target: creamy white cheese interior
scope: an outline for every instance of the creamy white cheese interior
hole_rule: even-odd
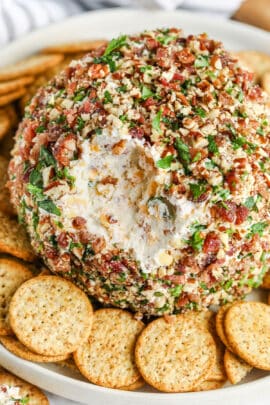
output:
[[[141,140],[128,138],[116,130],[114,133],[100,136],[96,135],[91,141],[85,140],[82,145],[82,152],[80,160],[74,161],[69,174],[75,178],[75,186],[72,193],[63,195],[59,201],[59,206],[63,209],[65,230],[72,227],[71,220],[78,215],[84,217],[87,221],[87,227],[89,232],[105,238],[107,248],[119,247],[131,252],[140,263],[144,272],[153,272],[162,266],[170,266],[177,258],[177,249],[182,246],[182,241],[188,238],[190,225],[196,221],[203,223],[206,218],[205,204],[196,204],[184,197],[179,199],[174,196],[163,196],[164,184],[170,182],[170,174],[155,167],[156,146],[145,147]],[[121,153],[114,152],[121,143]]]

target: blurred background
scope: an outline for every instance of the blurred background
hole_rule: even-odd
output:
[[[264,29],[270,31],[270,0],[183,0],[0,0],[0,46],[3,46],[16,38],[24,35],[28,32],[37,28],[46,26],[54,22],[62,20],[70,16],[88,11],[113,7],[119,7],[163,9],[167,10],[182,9],[212,14],[222,18],[230,18],[256,26]]]

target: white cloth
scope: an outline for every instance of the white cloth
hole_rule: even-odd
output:
[[[171,10],[175,9],[179,7],[186,9],[209,12],[226,16],[232,14],[238,7],[242,0],[109,0],[105,1],[99,0],[0,0],[0,47],[34,29],[48,25],[53,22],[59,21],[69,16],[83,12],[87,10],[92,10],[107,7],[123,6],[124,7],[132,7],[151,8]]]

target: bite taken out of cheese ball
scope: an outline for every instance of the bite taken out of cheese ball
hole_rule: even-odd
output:
[[[230,56],[221,43],[208,38],[206,34],[184,36],[182,30],[174,29],[149,31],[133,36],[122,36],[79,60],[74,61],[45,87],[40,89],[27,108],[18,132],[9,171],[12,200],[21,220],[26,224],[34,248],[53,272],[71,280],[102,303],[129,309],[148,315],[161,315],[193,309],[200,309],[238,299],[260,284],[269,265],[268,254],[270,247],[269,225],[270,147],[269,142],[270,126],[262,90],[252,84],[252,74],[242,69],[237,60]]]

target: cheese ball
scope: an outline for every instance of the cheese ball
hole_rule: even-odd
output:
[[[123,35],[79,60],[75,60],[35,95],[26,110],[18,131],[9,170],[9,189],[20,219],[27,227],[33,247],[54,273],[69,279],[103,304],[130,309],[144,315],[158,316],[190,310],[202,310],[213,304],[222,304],[241,298],[260,283],[269,266],[269,197],[270,176],[269,115],[262,90],[252,82],[252,73],[245,71],[218,41],[209,38],[206,34],[185,36],[181,30],[173,28],[145,32],[132,36]]]

